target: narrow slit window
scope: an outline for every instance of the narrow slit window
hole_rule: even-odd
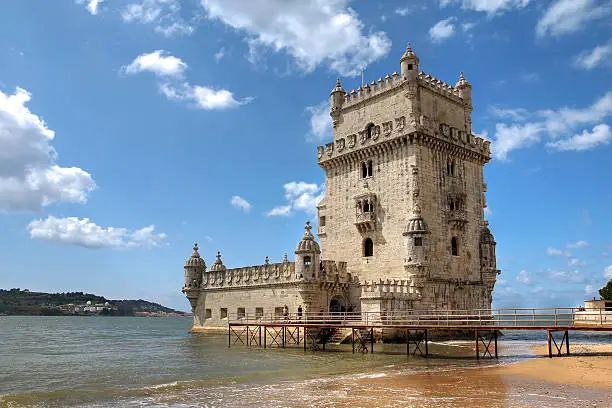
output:
[[[366,238],[363,245],[363,252],[365,257],[369,257],[373,256],[373,242],[371,238]]]
[[[371,160],[369,160],[367,166],[367,173],[368,177],[372,177],[373,175],[373,164]]]
[[[458,256],[458,242],[456,237],[452,237],[451,242],[451,252],[453,256]]]

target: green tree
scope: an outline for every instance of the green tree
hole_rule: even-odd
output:
[[[607,285],[600,289],[599,292],[600,295],[603,300],[612,300],[612,280],[608,281]]]

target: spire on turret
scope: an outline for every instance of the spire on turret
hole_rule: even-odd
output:
[[[218,251],[214,262],[210,269],[211,273],[213,271],[222,271],[226,270],[226,268],[223,264],[221,257],[220,251]]]
[[[459,96],[463,99],[469,104],[471,103],[471,88],[472,88],[469,82],[465,79],[464,74],[465,73],[461,72],[460,73],[459,81],[456,83],[455,88],[457,89]]]
[[[467,87],[467,86],[471,86],[467,80],[465,79],[464,74],[465,73],[461,72],[460,73],[459,81],[458,81],[455,86],[457,89]]]
[[[340,78],[337,78],[336,86],[332,90],[330,95],[331,115],[334,116],[335,112],[341,108],[344,102],[346,92],[342,87],[340,80]]]
[[[401,69],[401,73],[402,79],[407,80],[411,80],[415,79],[419,71],[418,67],[419,63],[419,59],[416,55],[412,49],[410,41],[405,52],[402,56],[400,60]]]
[[[320,253],[320,248],[318,244],[314,239],[314,237],[311,232],[312,226],[310,225],[310,221],[306,221],[305,230],[301,240],[298,244],[296,248],[296,253],[307,252],[313,252]]]

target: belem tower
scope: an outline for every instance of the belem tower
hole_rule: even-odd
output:
[[[484,218],[485,199],[484,166],[490,159],[490,143],[472,134],[471,117],[472,108],[471,86],[462,73],[454,87],[419,70],[419,59],[409,44],[400,61],[400,70],[349,92],[343,89],[339,79],[330,94],[334,140],[318,148],[318,164],[325,172],[326,197],[318,204],[317,243],[308,221],[294,252],[294,262],[285,255],[282,263],[270,263],[267,257],[264,265],[226,269],[219,253],[209,269],[198,251],[197,243],[185,266],[185,281],[183,289],[194,312],[194,331],[210,328],[226,328],[228,320],[246,316],[280,316],[288,311],[294,315],[300,306],[303,313],[348,311],[385,313],[412,310],[461,310],[490,308],[497,274],[494,238]]]

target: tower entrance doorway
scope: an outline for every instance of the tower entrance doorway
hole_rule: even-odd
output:
[[[334,296],[330,301],[329,308],[329,312],[332,313],[346,312],[346,304],[343,298],[339,296]]]

